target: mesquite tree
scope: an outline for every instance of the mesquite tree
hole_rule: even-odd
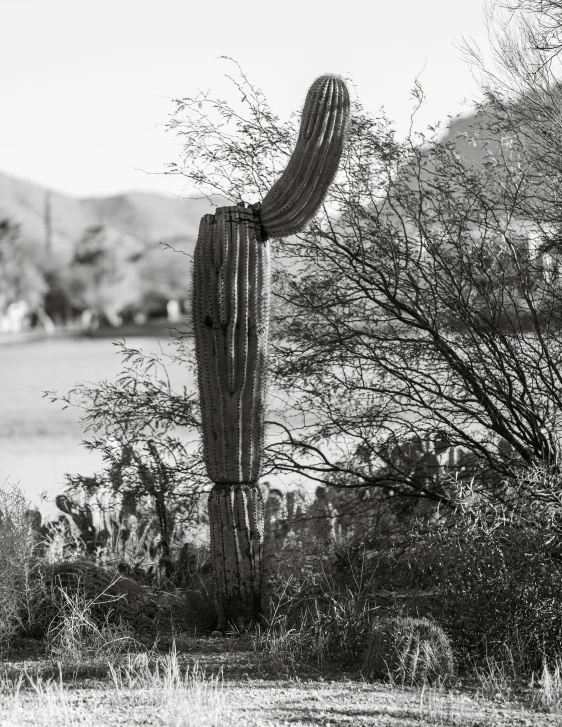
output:
[[[554,166],[516,134],[504,134],[502,117],[483,113],[473,120],[456,120],[446,141],[412,136],[400,143],[384,114],[376,118],[354,100],[353,117],[338,179],[331,186],[321,213],[302,233],[275,241],[275,258],[283,263],[271,275],[276,315],[272,315],[269,363],[277,403],[284,408],[276,416],[263,456],[263,469],[351,491],[385,489],[388,496],[413,501],[421,496],[453,505],[448,493],[430,471],[419,477],[408,456],[397,462],[392,455],[412,434],[433,447],[432,458],[446,459],[464,477],[456,449],[467,449],[473,461],[469,473],[485,491],[500,490],[503,478],[513,478],[513,468],[536,461],[555,462],[562,396],[560,385],[560,269],[555,247],[559,238],[559,178]],[[170,171],[183,174],[203,192],[238,199],[259,193],[262,198],[270,183],[268,149],[275,148],[279,158],[286,153],[292,127],[280,125],[260,95],[244,78],[240,86],[247,116],[224,103],[206,98],[186,99],[178,104],[178,121],[169,125],[185,139],[185,164]],[[212,123],[208,105],[220,111],[220,123]]]
[[[264,433],[264,401],[266,388],[270,285],[269,237],[282,237],[300,232],[316,213],[337,170],[349,122],[350,101],[346,85],[339,77],[329,75],[318,78],[309,90],[304,106],[297,145],[285,171],[260,204],[219,207],[215,214],[202,217],[194,258],[193,283],[193,323],[195,336],[205,461],[208,474],[215,484],[209,496],[212,557],[215,571],[219,629],[224,630],[229,623],[243,630],[261,615],[263,504],[258,486]]]

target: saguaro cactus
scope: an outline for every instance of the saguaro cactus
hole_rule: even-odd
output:
[[[266,386],[270,285],[268,238],[284,236],[300,232],[316,213],[337,170],[349,121],[350,106],[347,88],[339,77],[329,75],[318,78],[309,90],[303,111],[298,142],[285,171],[260,204],[218,207],[215,214],[202,217],[194,258],[193,285],[193,320],[197,360],[205,460],[208,474],[215,484],[209,496],[212,557],[215,571],[219,629],[224,630],[229,623],[246,630],[261,614],[263,503],[258,485],[264,430],[264,402]]]

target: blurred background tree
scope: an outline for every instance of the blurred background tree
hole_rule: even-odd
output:
[[[156,315],[167,315],[167,305],[169,301],[177,301],[180,307],[188,296],[190,286],[188,258],[183,255],[181,249],[177,251],[170,249],[160,247],[147,250],[139,264],[140,288],[139,307],[149,317]]]
[[[25,241],[21,236],[19,226],[8,220],[0,220],[0,313],[4,313],[10,305],[24,300],[32,311],[42,304],[47,287],[41,268],[41,259],[36,248]]]
[[[122,322],[121,313],[129,306],[133,306],[138,303],[140,285],[138,263],[142,256],[143,251],[138,244],[132,246],[125,236],[120,239],[111,239],[104,226],[95,226],[86,229],[76,245],[68,272],[68,288],[72,304],[83,313],[86,322],[89,327],[96,328],[101,322],[115,326]]]

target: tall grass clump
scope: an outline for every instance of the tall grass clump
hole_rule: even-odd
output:
[[[77,591],[71,594],[59,586],[58,591],[59,611],[50,623],[45,636],[47,651],[53,658],[67,662],[81,660],[88,657],[105,657],[126,652],[140,645],[130,624],[123,621],[111,620],[108,614],[103,622],[95,614],[95,609],[101,605],[106,608],[118,602],[122,597],[109,594],[107,588],[91,600],[87,599],[84,594]]]
[[[328,672],[341,669],[359,673],[364,651],[371,630],[376,608],[369,598],[369,584],[359,581],[352,587],[341,587],[328,572],[323,571],[318,573],[311,573],[295,582],[289,578],[280,592],[270,595],[265,621],[267,625],[258,639],[259,648],[276,659],[278,666],[310,666],[318,670]]]
[[[146,694],[159,708],[159,718],[170,724],[217,727],[227,722],[227,705],[222,674],[207,676],[197,661],[193,666],[180,664],[174,642],[170,654],[154,658],[148,653],[128,655],[126,663],[118,665],[110,663],[109,670],[112,684],[117,694],[125,700],[137,699],[139,693]]]
[[[9,644],[10,640],[22,630],[32,615],[35,598],[40,586],[36,577],[37,565],[34,551],[36,543],[33,535],[32,520],[34,514],[20,489],[6,482],[0,488],[0,648],[5,649]]]
[[[545,659],[541,674],[536,685],[533,678],[533,685],[538,687],[534,696],[534,707],[549,712],[562,712],[562,660],[558,657],[550,667]]]

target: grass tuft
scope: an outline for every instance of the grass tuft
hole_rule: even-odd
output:
[[[48,653],[55,659],[75,662],[91,656],[98,657],[118,654],[140,646],[130,625],[123,622],[115,623],[107,619],[102,624],[93,615],[93,611],[101,602],[106,606],[119,600],[118,596],[110,596],[106,589],[91,600],[87,600],[84,595],[78,591],[69,594],[65,589],[59,587],[60,609],[48,628],[45,639]]]
[[[538,688],[533,700],[533,704],[534,708],[550,712],[558,713],[562,711],[562,659],[557,659],[549,669],[546,659],[543,664],[542,674],[538,682]]]

